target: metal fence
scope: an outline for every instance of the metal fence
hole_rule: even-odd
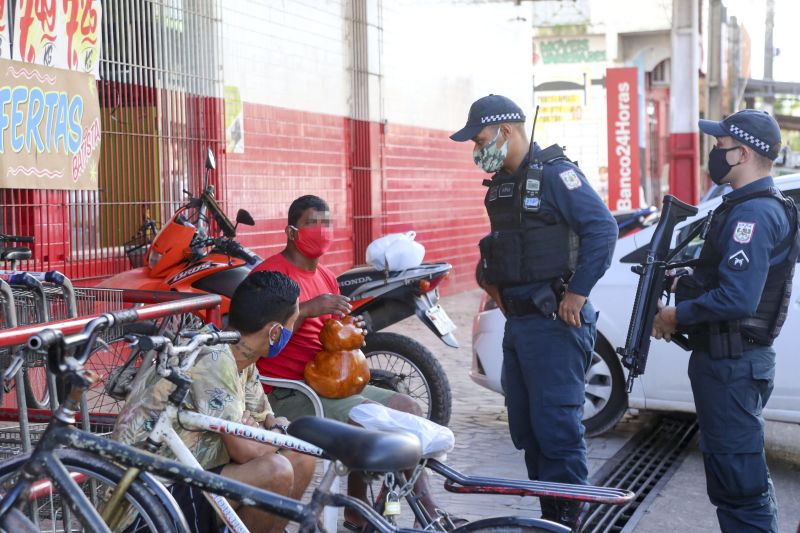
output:
[[[7,189],[0,191],[0,225],[3,232],[35,236],[34,259],[20,267],[35,270],[60,270],[76,281],[102,277],[130,268],[123,246],[137,231],[148,215],[160,225],[184,200],[184,189],[199,194],[206,148],[211,147],[219,157],[224,146],[224,115],[222,89],[220,0],[103,0],[102,5],[102,50],[99,79],[97,83],[101,112],[102,143],[98,191],[50,191]],[[211,178],[218,191],[224,192],[224,163]]]

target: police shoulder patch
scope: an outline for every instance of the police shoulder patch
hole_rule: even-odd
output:
[[[559,176],[566,187],[570,190],[576,189],[582,185],[582,181],[574,169],[569,169],[565,171],[560,173]]]
[[[727,264],[733,270],[742,271],[748,268],[750,261],[744,250],[740,250],[729,256]]]
[[[750,243],[754,234],[755,222],[738,221],[733,234],[733,240],[738,243],[745,244]]]

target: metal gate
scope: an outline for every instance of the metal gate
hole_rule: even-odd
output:
[[[154,219],[158,227],[184,202],[186,189],[196,195],[201,190],[206,147],[212,147],[220,161],[224,144],[224,118],[222,82],[220,0],[102,0],[102,52],[97,86],[101,112],[102,136],[98,191],[49,191],[9,189],[3,191],[2,218],[4,232],[35,236],[34,261],[24,267],[39,270],[59,269],[72,278],[85,280],[107,276],[130,268],[123,244],[135,235],[147,217]],[[210,178],[220,193],[224,193],[224,162]]]

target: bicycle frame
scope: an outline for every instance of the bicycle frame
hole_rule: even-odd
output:
[[[414,477],[420,469],[427,468],[445,478],[444,487],[449,492],[468,494],[488,494],[548,497],[588,502],[597,504],[622,505],[629,503],[636,497],[635,493],[623,489],[530,480],[524,480],[466,475],[435,459],[430,458],[422,460],[415,470]],[[393,473],[395,482],[389,489],[396,493],[396,488],[401,487],[399,496],[404,497],[417,521],[427,530],[446,531],[467,531],[477,526],[475,521],[462,526],[455,527],[446,511],[437,509],[439,516],[433,517],[421,504],[418,497],[402,472]],[[524,525],[523,521],[532,520],[521,517],[507,516],[480,520],[482,524],[507,524]],[[375,510],[384,499],[386,486],[385,481],[375,501]],[[407,491],[401,490],[407,486],[411,489]]]
[[[181,463],[198,468],[202,467],[175,430],[173,425],[177,420],[182,427],[190,430],[211,432],[230,435],[297,451],[319,457],[323,457],[323,450],[299,439],[263,429],[225,420],[200,413],[179,410],[175,405],[168,405],[159,417],[148,439],[156,446],[165,444]],[[216,494],[203,493],[219,516],[232,531],[246,533],[248,530],[233,508],[225,498]]]
[[[245,484],[202,469],[165,458],[79,430],[74,426],[77,406],[83,393],[96,377],[82,366],[90,353],[99,330],[119,322],[129,322],[137,317],[136,311],[126,311],[115,314],[107,314],[90,321],[83,333],[73,336],[69,345],[84,344],[81,354],[73,357],[64,353],[68,345],[58,333],[51,330],[42,331],[27,342],[30,349],[48,348],[48,358],[53,369],[67,374],[73,386],[67,399],[57,410],[28,461],[21,468],[22,478],[0,501],[0,525],[12,511],[25,505],[33,485],[43,476],[53,481],[60,491],[62,498],[84,526],[92,531],[111,532],[109,527],[53,451],[60,446],[82,451],[113,461],[129,469],[123,477],[108,504],[113,504],[142,470],[165,478],[183,482],[203,491],[225,497],[299,523],[301,532],[315,532],[318,518],[326,505],[353,508],[380,533],[395,533],[404,531],[388,523],[366,504],[352,497],[331,493],[330,488],[337,476],[348,474],[349,469],[338,460],[327,470],[308,504]],[[196,423],[220,426],[222,432],[252,434],[276,442],[322,455],[322,451],[298,439],[268,432],[255,432],[253,428],[239,424],[219,424],[201,417]],[[160,437],[180,451],[182,442],[170,425],[178,416],[178,406],[170,404],[161,417],[156,438]],[[196,460],[183,445],[187,456],[182,458],[197,465]],[[186,386],[185,376],[177,373],[179,388]],[[175,390],[173,396],[183,401]]]
[[[300,524],[300,532],[315,532],[317,518],[325,505],[352,508],[362,516],[380,533],[396,533],[407,531],[393,526],[366,504],[352,497],[328,492],[335,476],[347,474],[347,468],[336,461],[326,472],[308,504],[245,484],[202,469],[157,456],[78,429],[73,426],[75,411],[68,409],[66,401],[59,409],[39,442],[30,459],[23,468],[21,481],[0,501],[0,523],[11,510],[27,502],[26,494],[37,481],[44,477],[52,479],[64,499],[83,525],[93,531],[106,532],[110,530],[100,515],[58,458],[50,452],[60,446],[88,452],[127,467],[146,471],[151,474],[185,482],[196,488],[256,507]]]

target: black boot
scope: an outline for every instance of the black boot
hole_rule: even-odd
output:
[[[539,497],[540,501],[541,511],[542,513],[541,518],[548,520],[558,522],[558,509],[557,500],[553,497],[543,497]]]
[[[570,528],[572,532],[579,532],[589,508],[588,502],[563,500],[556,502],[557,510],[557,516],[555,521]]]

